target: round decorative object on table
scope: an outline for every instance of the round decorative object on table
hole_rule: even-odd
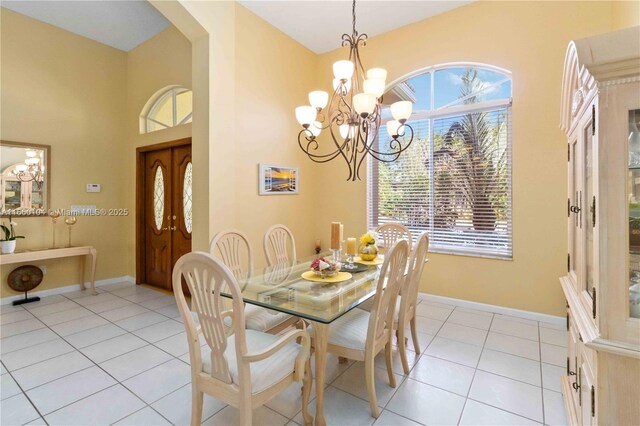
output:
[[[376,259],[378,254],[378,247],[374,244],[363,244],[358,248],[358,253],[360,258],[365,261],[372,261]]]
[[[374,265],[381,265],[384,261],[383,257],[377,256],[375,259],[371,260],[365,260],[360,257],[357,257],[354,259],[356,263],[362,263],[362,264],[371,266]]]
[[[8,284],[10,288],[16,291],[23,292],[25,293],[25,299],[14,301],[13,304],[16,305],[41,300],[37,297],[27,298],[27,292],[37,287],[43,281],[43,273],[41,269],[34,265],[24,265],[13,270],[8,277]]]
[[[331,276],[328,276],[324,278],[318,275],[313,271],[307,271],[303,273],[302,272],[301,276],[304,280],[323,283],[337,283],[341,282],[346,281],[352,278],[352,274],[347,272],[339,272]]]

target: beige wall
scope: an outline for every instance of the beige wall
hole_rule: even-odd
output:
[[[414,70],[431,65],[461,61],[477,62],[495,65],[513,72],[513,262],[432,253],[421,284],[422,292],[562,316],[564,304],[558,278],[566,272],[566,143],[559,126],[560,87],[566,46],[570,40],[611,31],[612,7],[609,2],[478,2],[370,39],[361,53],[365,67],[385,66],[389,73],[387,81],[392,81]],[[319,224],[342,218],[348,235],[358,235],[366,229],[366,182],[345,183],[345,166],[338,161],[321,168],[322,183],[337,190],[336,199],[351,201],[324,207]],[[331,64],[339,58],[344,58],[347,52],[341,49],[322,55],[319,67],[325,91],[331,81]]]
[[[318,169],[297,146],[295,137],[299,127],[294,114],[295,107],[306,101],[308,92],[314,90],[316,55],[259,18],[242,6],[236,6],[235,127],[235,136],[227,141],[235,144],[235,160],[232,164],[233,174],[227,178],[227,184],[233,184],[235,192],[235,226],[248,234],[254,248],[257,267],[263,263],[262,237],[267,228],[276,223],[283,223],[293,231],[299,256],[313,254],[314,242],[318,235],[320,223],[316,221],[317,198],[314,193],[314,184]],[[258,163],[294,166],[300,167],[300,195],[258,196]],[[217,232],[221,228],[214,225],[213,230]]]
[[[618,1],[612,2],[612,29],[620,29],[640,25],[640,0],[628,0],[626,1]]]
[[[124,125],[126,94],[126,53],[31,19],[1,8],[1,139],[51,145],[51,207],[68,209],[72,205],[96,205],[100,208],[125,208],[129,206],[122,188],[127,186],[126,175],[120,172],[126,146]],[[73,230],[73,244],[93,244],[98,251],[97,279],[125,276],[128,270],[122,256],[123,244],[128,238],[125,219],[116,217],[80,217]],[[48,247],[52,241],[52,225],[49,217],[17,218],[19,233],[27,238],[18,242],[18,248]],[[38,290],[78,283],[78,259],[37,262],[47,267],[47,272]],[[2,296],[15,294],[6,284],[7,275],[13,267],[2,268],[0,290]],[[67,244],[67,227],[60,219],[56,227],[57,244]],[[86,183],[101,183],[102,193],[85,193]]]

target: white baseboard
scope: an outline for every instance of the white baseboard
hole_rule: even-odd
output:
[[[40,291],[28,292],[29,296],[35,296],[44,297],[66,293],[81,290],[80,284],[74,284]],[[135,278],[127,275],[125,276],[117,277],[100,280],[95,280],[95,286],[98,287],[117,283],[126,282],[135,283]],[[24,299],[24,295],[12,295],[14,296],[3,297],[0,301],[0,305],[9,304],[16,300]],[[90,288],[90,282],[85,283],[86,288]]]
[[[423,293],[419,293],[419,298],[426,301],[451,305],[488,312],[496,313],[537,321],[545,322],[560,325],[564,325],[566,320],[565,318],[551,315],[528,311],[505,307],[458,299]]]

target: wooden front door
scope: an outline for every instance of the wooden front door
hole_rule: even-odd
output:
[[[144,283],[171,290],[172,286],[172,270],[177,260],[183,255],[191,251],[192,217],[192,168],[190,139],[189,139],[138,149],[137,195],[138,215],[137,283]]]

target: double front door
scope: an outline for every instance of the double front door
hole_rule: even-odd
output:
[[[191,251],[192,227],[192,173],[191,144],[189,139],[172,143],[159,145],[157,150],[150,146],[138,150],[138,176],[140,180],[138,184],[138,202],[143,204],[138,224],[144,229],[138,230],[138,236],[144,239],[138,251],[138,275],[138,281],[171,290],[173,266],[182,255]],[[162,147],[171,144],[175,146]]]

